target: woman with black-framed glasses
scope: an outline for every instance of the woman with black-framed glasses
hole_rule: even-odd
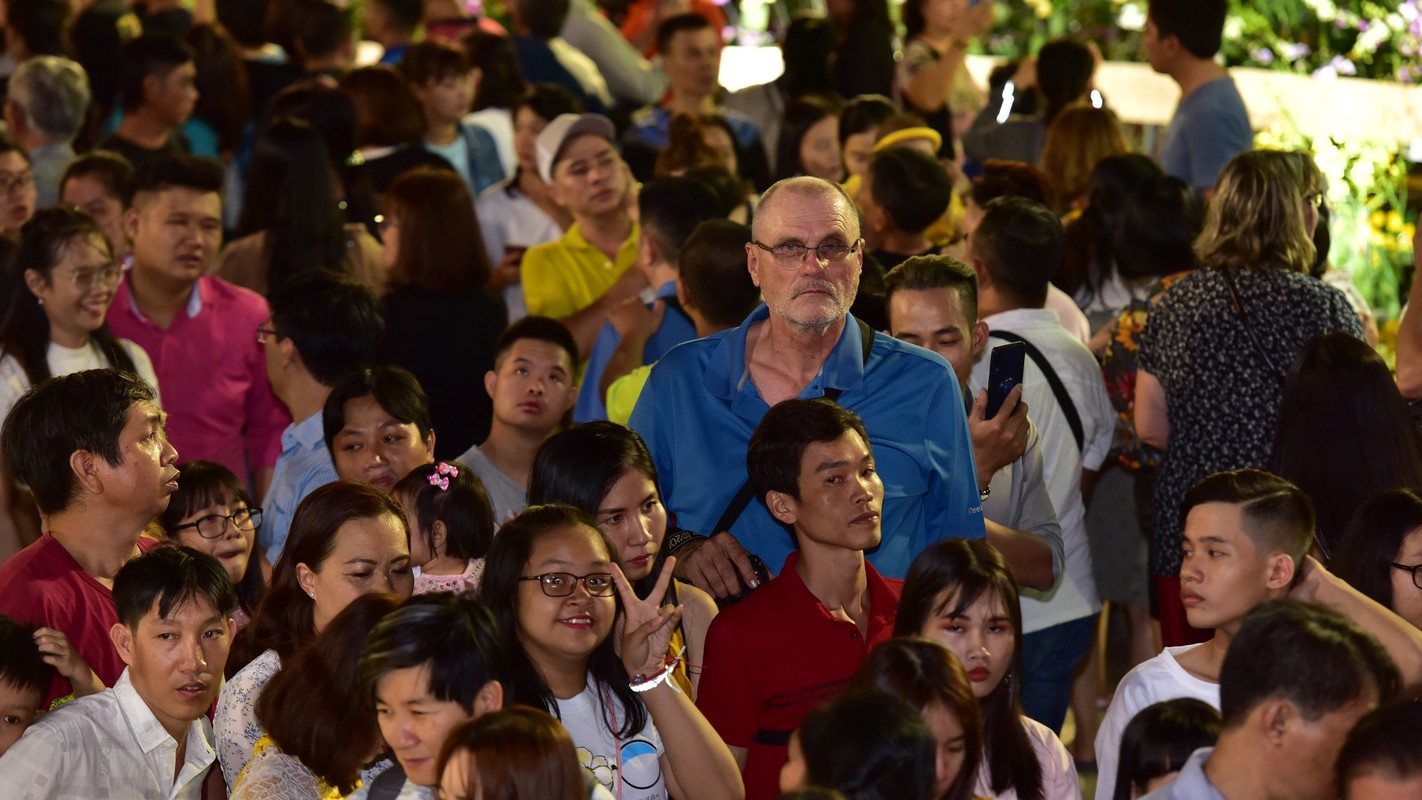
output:
[[[670,679],[678,660],[668,657],[668,644],[684,612],[683,606],[662,605],[676,560],[670,556],[648,600],[639,599],[616,561],[618,551],[591,515],[573,506],[555,503],[530,507],[501,529],[488,554],[479,594],[505,631],[513,658],[505,686],[505,704],[522,704],[552,712],[566,726],[592,774],[620,800],[673,796],[685,800],[743,800],[744,789],[735,758],[685,692]]]
[[[173,542],[211,554],[223,565],[236,590],[238,607],[233,617],[239,631],[249,621],[265,594],[272,569],[255,543],[256,530],[260,527],[262,509],[255,506],[242,482],[227,467],[215,462],[201,460],[178,465],[179,475],[178,488],[159,520],[166,536]]]
[[[1344,533],[1330,567],[1335,574],[1366,596],[1390,609],[1417,628],[1422,629],[1422,496],[1412,489],[1398,489],[1376,495],[1360,505]]]

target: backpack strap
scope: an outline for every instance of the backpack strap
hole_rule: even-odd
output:
[[[1077,410],[1065,386],[1042,352],[1029,341],[1015,333],[1003,330],[991,330],[989,336],[1011,342],[1019,342],[1025,345],[1026,354],[1044,375],[1058,404],[1066,417],[1079,451],[1084,453],[1084,428]]]

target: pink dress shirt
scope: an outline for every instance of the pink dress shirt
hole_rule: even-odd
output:
[[[221,463],[246,480],[255,470],[273,467],[280,450],[280,435],[291,418],[272,391],[267,378],[263,351],[256,339],[256,329],[269,321],[269,307],[262,296],[207,274],[197,281],[187,310],[178,314],[167,329],[160,328],[137,308],[126,279],[117,292],[107,319],[113,335],[134,341],[149,354],[161,389],[164,406],[169,415],[168,433],[182,463],[203,458]]]

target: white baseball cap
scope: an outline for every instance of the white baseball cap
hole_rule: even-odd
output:
[[[578,136],[587,135],[596,135],[611,142],[615,140],[616,133],[612,122],[607,117],[597,114],[575,114],[570,113],[560,115],[553,120],[539,133],[536,143],[536,158],[539,175],[546,182],[551,182],[553,169],[565,144]]]

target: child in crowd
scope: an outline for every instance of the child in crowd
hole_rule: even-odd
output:
[[[899,638],[883,643],[870,652],[855,676],[850,688],[875,688],[917,708],[935,739],[938,751],[934,800],[969,800],[974,797],[975,778],[983,747],[979,707],[969,679],[957,657],[939,643],[922,638]]]
[[[1052,730],[1022,713],[1019,685],[1022,626],[1017,587],[1003,557],[984,541],[943,540],[923,552],[913,563],[906,578],[894,630],[896,636],[923,636],[942,643],[961,660],[981,705],[984,751],[977,773],[976,795],[987,798],[1010,799],[1075,800],[1080,794],[1075,767],[1064,746]]]
[[[414,579],[414,594],[442,591],[460,592],[477,589],[484,570],[484,559],[494,536],[494,513],[488,494],[471,469],[455,464],[440,462],[418,466],[393,487],[392,493],[404,509],[410,532],[411,563],[419,569]]]
[[[1208,704],[1193,698],[1177,698],[1149,706],[1136,715],[1126,727],[1121,740],[1120,761],[1112,800],[1135,800],[1170,782],[1195,750],[1215,745],[1222,725],[1220,712]]]
[[[540,800],[585,800],[588,796],[584,770],[579,765],[577,752],[568,731],[545,711],[520,706],[486,714],[465,724],[451,734],[439,758],[440,796],[447,798],[536,798]]]
[[[781,791],[792,791],[810,786],[825,786],[842,792],[850,800],[930,800],[934,789],[936,748],[934,737],[916,709],[890,694],[872,689],[852,689],[808,714],[790,740],[789,758],[780,771]]]
[[[54,669],[41,652],[36,640],[39,632],[35,626],[20,623],[5,615],[0,615],[0,755],[4,754],[21,736],[40,714],[45,692],[53,678]]]
[[[232,471],[217,462],[200,460],[177,466],[179,471],[178,488],[158,520],[166,536],[177,543],[212,555],[223,565],[236,591],[238,605],[233,617],[239,631],[250,620],[265,594],[272,569],[255,545],[256,533],[261,524],[263,510],[254,504],[247,490]]]
[[[555,435],[544,443],[536,457],[528,497],[530,504],[567,503],[591,514],[616,548],[616,560],[639,598],[647,598],[657,584],[669,553],[667,513],[661,501],[654,462],[638,434],[616,423],[598,420]],[[686,612],[670,639],[668,658],[676,658],[683,647],[687,650],[671,677],[683,691],[695,699],[704,654],[706,632],[718,609],[709,595],[689,583],[673,579],[666,597],[654,598],[658,603],[685,606]],[[684,532],[673,532],[673,540]]]
[[[556,504],[531,507],[502,528],[491,549],[480,594],[510,640],[514,665],[505,688],[505,699],[553,712],[571,732],[581,763],[621,800],[648,800],[670,796],[692,800],[739,800],[743,791],[735,760],[687,695],[667,680],[676,664],[666,657],[670,637],[682,615],[681,607],[661,607],[658,599],[639,600],[614,560],[618,551],[589,515],[571,506]],[[676,559],[670,558],[649,598],[664,597]]]

